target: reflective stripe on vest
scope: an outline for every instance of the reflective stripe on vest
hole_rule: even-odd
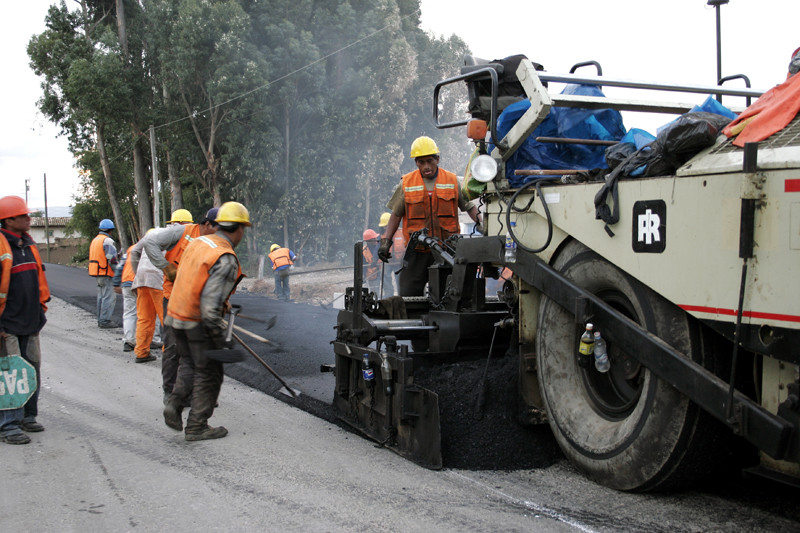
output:
[[[208,235],[194,239],[186,249],[181,259],[182,263],[177,275],[169,302],[167,311],[169,316],[183,321],[196,322],[202,322],[200,301],[203,289],[209,277],[209,272],[223,254],[231,254],[238,260],[230,242],[223,237],[216,235]],[[239,266],[237,278],[241,277],[241,270]]]
[[[285,266],[292,265],[293,263],[290,256],[290,250],[287,248],[279,248],[267,255],[272,262],[272,266],[273,270]]]
[[[447,239],[450,235],[459,233],[460,229],[458,218],[458,180],[454,173],[439,168],[437,177],[432,191],[427,191],[420,171],[416,170],[403,176],[402,181],[404,194],[405,210],[403,225],[403,234],[406,246],[412,233],[428,228],[429,235],[443,239]]]
[[[113,277],[113,272],[106,257],[104,249],[104,242],[108,235],[100,232],[92,241],[90,245],[89,261],[88,268],[90,276],[99,277],[106,276]]]

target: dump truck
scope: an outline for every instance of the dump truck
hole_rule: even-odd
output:
[[[749,89],[670,85],[607,79],[596,64],[598,76],[549,74],[523,55],[512,65],[468,59],[460,75],[441,81],[434,89],[433,121],[439,128],[466,127],[476,146],[467,179],[478,186],[484,217],[483,234],[454,236],[443,242],[421,231],[411,236],[412,245],[427,244],[435,256],[425,297],[383,299],[366,289],[361,278],[361,242],[354,247],[354,280],[337,319],[334,407],[340,418],[390,449],[431,469],[443,466],[437,392],[417,385],[414,374],[430,365],[491,354],[493,349],[510,347],[518,360],[518,419],[549,425],[564,455],[586,476],[614,489],[637,492],[680,488],[708,475],[719,461],[732,461],[736,451],[753,450],[749,471],[797,485],[800,475],[800,292],[794,271],[800,263],[800,118],[762,142],[737,147],[724,134],[666,174],[612,177],[607,168],[594,179],[575,179],[591,169],[514,170],[528,180],[520,185],[507,168],[517,152],[555,108],[687,113],[694,105],[643,98],[614,98],[550,92],[547,86],[555,83],[622,88],[646,94],[651,90],[743,100],[731,110],[741,110],[762,93]],[[446,121],[439,115],[442,91],[467,89],[472,119]],[[601,372],[580,339],[589,322],[605,341],[609,368]],[[526,109],[512,127],[498,134],[498,118],[510,102],[524,101]],[[541,139],[559,149],[598,144],[598,139]],[[514,274],[495,295],[486,295],[486,286],[505,268]]]

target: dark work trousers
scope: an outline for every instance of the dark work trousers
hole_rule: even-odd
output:
[[[205,356],[205,350],[214,349],[210,339],[206,334],[202,324],[188,330],[173,329],[179,358],[179,363],[176,382],[168,402],[174,405],[186,405],[189,398],[191,407],[185,428],[185,434],[202,433],[208,426],[207,420],[213,415],[223,380],[223,364]]]
[[[403,259],[403,268],[400,273],[398,282],[400,296],[424,296],[425,287],[429,280],[428,267],[432,265],[434,261],[433,254],[428,250],[421,252],[409,249],[407,249]]]
[[[169,394],[172,392],[176,379],[179,363],[175,340],[175,334],[173,328],[162,324],[162,341],[163,345],[162,366],[162,386],[164,393]],[[168,299],[164,297],[163,302],[163,315],[166,320],[167,315]]]

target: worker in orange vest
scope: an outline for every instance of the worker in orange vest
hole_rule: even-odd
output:
[[[362,267],[362,278],[370,290],[379,296],[380,280],[380,269],[378,264],[377,249],[380,235],[372,229],[366,229],[362,235],[363,240],[362,251],[363,260]]]
[[[187,405],[191,405],[185,428],[185,440],[192,441],[222,438],[228,434],[224,427],[210,427],[207,421],[213,414],[223,379],[223,364],[206,356],[206,350],[226,348],[225,330],[223,317],[230,296],[243,276],[234,248],[243,240],[244,228],[251,225],[248,210],[239,202],[226,202],[220,207],[215,220],[218,226],[217,233],[196,238],[187,246],[178,269],[167,311],[166,324],[173,328],[180,360],[176,383],[165,404],[163,413],[166,425],[178,431],[183,429],[182,409]]]
[[[24,200],[16,195],[0,198],[0,269],[0,342],[0,356],[18,354],[34,367],[37,377],[37,388],[24,406],[16,409],[0,410],[0,442],[19,445],[30,443],[30,438],[25,434],[43,431],[44,427],[37,421],[39,392],[41,387],[41,356],[39,334],[46,322],[45,314],[50,295],[43,264],[37,248],[29,233],[31,221],[28,208]]]
[[[390,250],[391,255],[385,269],[383,269],[384,275],[384,297],[390,297],[399,293],[398,279],[396,272],[399,271],[402,265],[402,261],[405,251],[405,246],[402,228],[398,228],[394,233]],[[391,212],[383,212],[379,221],[379,231],[384,233],[391,216]]]
[[[216,231],[217,208],[211,208],[200,222],[195,224],[190,212],[185,209],[178,209],[173,212],[166,228],[155,229],[147,234],[141,241],[141,248],[136,247],[130,252],[134,273],[138,267],[138,262],[142,252],[146,253],[151,263],[164,272],[163,287],[163,312],[165,317],[175,277],[184,251],[192,240],[200,236],[212,234]],[[176,378],[178,367],[178,358],[173,331],[165,323],[162,332],[163,351],[162,360],[162,386],[164,403],[172,391]]]
[[[99,233],[90,243],[88,270],[89,275],[97,279],[97,311],[98,327],[103,328],[117,328],[122,325],[111,320],[116,302],[116,294],[113,289],[112,282],[118,260],[117,255],[117,250],[111,235],[116,225],[109,219],[102,219],[99,225]]]
[[[414,161],[417,169],[403,176],[387,205],[391,214],[382,238],[378,254],[381,261],[388,262],[391,257],[392,239],[401,222],[405,245],[408,246],[411,234],[427,227],[429,235],[444,240],[460,231],[458,210],[465,211],[479,227],[481,223],[478,208],[466,199],[455,174],[439,167],[440,152],[434,140],[429,137],[423,136],[416,138],[411,147],[410,156]],[[428,281],[428,267],[432,265],[434,260],[429,248],[420,245],[406,251],[403,262],[404,266],[399,277],[400,296],[422,296]]]
[[[290,301],[289,273],[297,256],[288,248],[279,246],[278,244],[272,244],[270,248],[270,252],[267,256],[269,260],[274,273],[275,292],[280,300],[286,301]]]

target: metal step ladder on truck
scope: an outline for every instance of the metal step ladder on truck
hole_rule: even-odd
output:
[[[335,410],[360,430],[401,454],[429,467],[441,467],[437,395],[414,384],[414,368],[430,361],[466,357],[494,342],[498,326],[514,322],[519,348],[519,400],[530,421],[546,419],[566,457],[589,478],[617,490],[644,491],[682,487],[708,475],[718,461],[732,458],[743,444],[758,450],[758,464],[748,470],[797,485],[800,475],[800,286],[792,276],[800,260],[800,118],[760,143],[739,148],[723,135],[667,175],[582,181],[569,171],[516,170],[539,178],[511,187],[506,166],[554,107],[687,113],[693,105],[547,92],[546,82],[749,97],[761,94],[747,89],[649,84],[595,77],[548,74],[523,57],[514,73],[529,108],[503,136],[497,135],[497,119],[504,105],[502,64],[475,64],[462,69],[462,75],[442,81],[434,89],[434,120],[439,129],[466,125],[480,152],[470,165],[473,177],[486,185],[483,193],[485,236],[437,241],[422,233],[412,237],[429,244],[437,260],[430,270],[429,296],[423,300],[404,298],[405,312],[400,320],[362,286],[358,267],[337,322]],[[486,120],[440,122],[438,106],[442,87],[465,81],[470,94],[470,113]],[[603,335],[610,367],[601,372],[581,350],[581,336],[589,322]],[[486,278],[506,267],[514,273],[496,301],[482,296]],[[560,148],[575,143],[590,145],[594,140],[556,139]],[[411,352],[398,339],[413,339],[422,349]],[[595,219],[610,202],[615,218]],[[486,131],[499,141],[487,148]],[[510,260],[504,253],[507,243],[516,253]]]

